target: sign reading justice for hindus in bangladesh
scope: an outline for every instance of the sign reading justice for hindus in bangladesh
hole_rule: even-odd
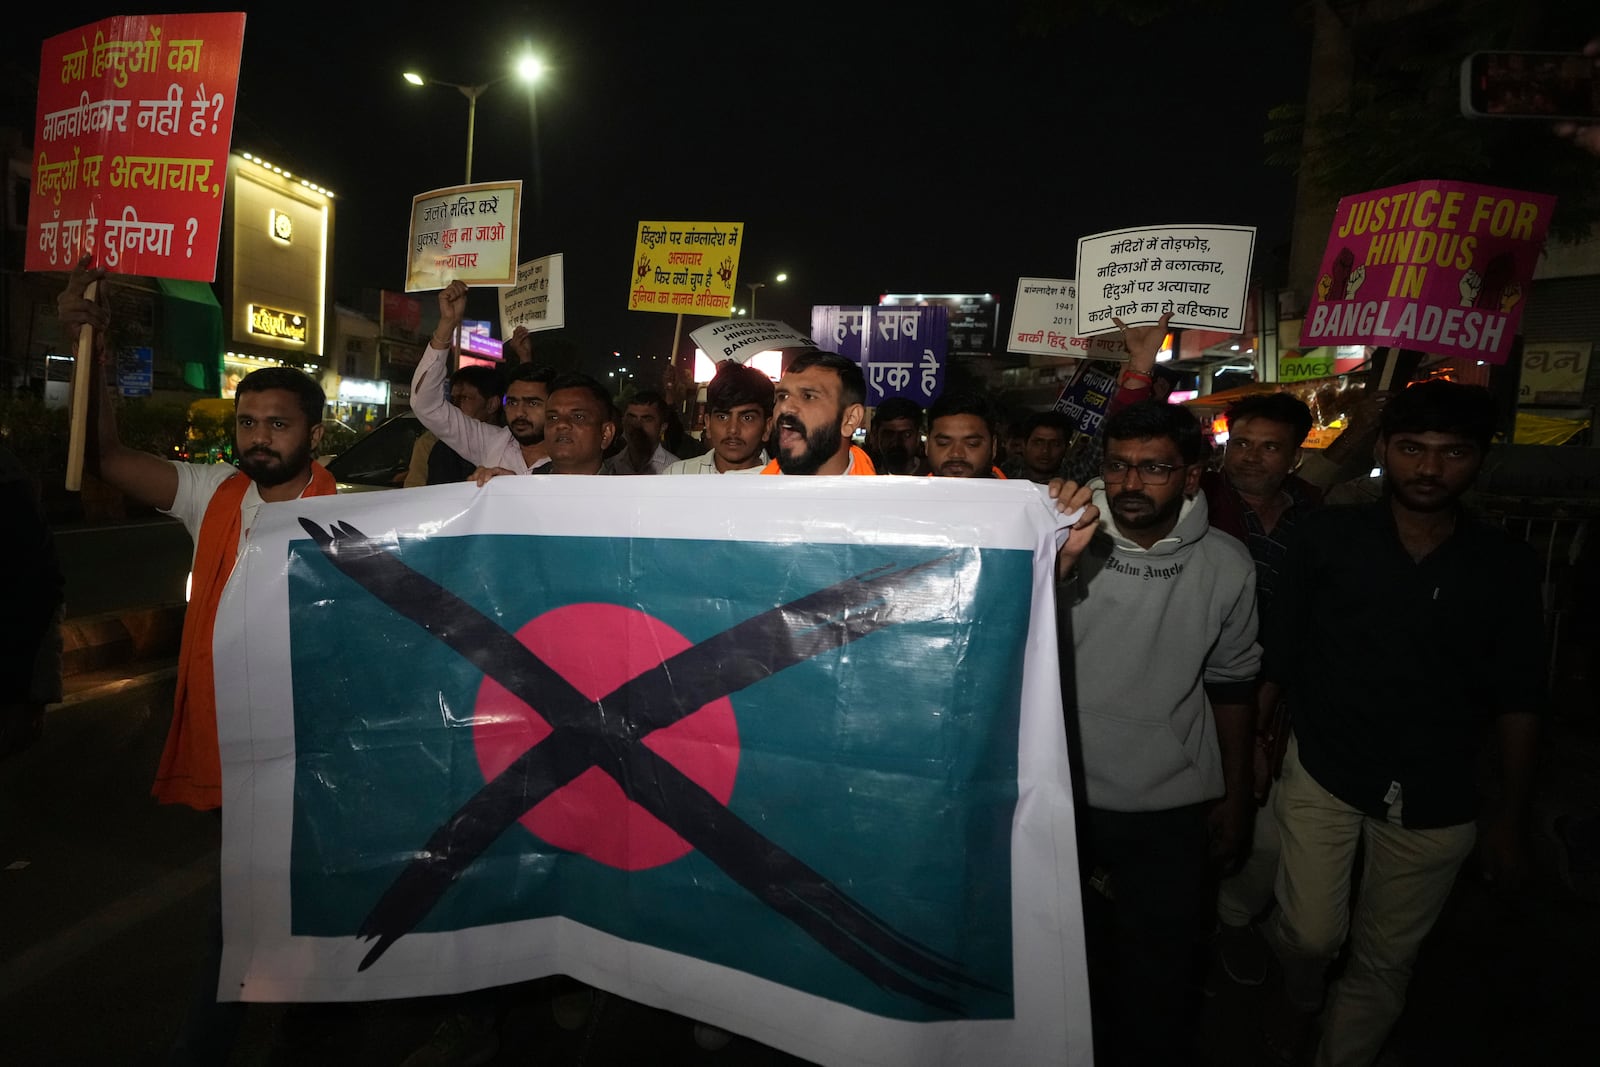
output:
[[[48,39],[42,46],[24,267],[31,271],[66,270],[87,253],[109,272],[203,281],[214,280],[226,173],[245,18],[243,13],[115,16]]]
[[[520,180],[463,185],[432,191],[414,196],[408,244],[406,292],[441,289],[457,279],[475,285],[513,285],[517,280],[517,258],[522,184]]]
[[[687,222],[641,222],[638,229],[628,296],[628,310],[726,317],[732,315],[743,223]]]
[[[1501,364],[1508,358],[1555,203],[1553,196],[1458,182],[1423,181],[1342,198],[1300,334],[1303,346],[1370,344],[1408,348]]]

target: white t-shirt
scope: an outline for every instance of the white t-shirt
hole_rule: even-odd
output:
[[[172,463],[178,473],[179,483],[172,507],[164,512],[182,521],[188,531],[197,551],[200,528],[205,514],[214,493],[226,480],[239,472],[237,468],[227,463],[202,464]],[[263,502],[256,484],[252,480],[241,501],[241,532],[238,549],[242,554],[258,510]]]
[[[197,551],[200,528],[206,511],[216,490],[233,475],[239,473],[238,468],[226,463],[203,464],[173,463],[178,473],[179,483],[172,507],[163,512],[180,520],[186,528]],[[238,554],[242,555],[259,509],[263,503],[257,484],[252,479],[242,498],[240,508],[241,521]],[[305,490],[311,487],[308,480]]]

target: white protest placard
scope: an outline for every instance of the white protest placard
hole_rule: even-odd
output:
[[[1116,360],[1126,361],[1130,356],[1120,336],[1096,337],[1074,336],[1077,298],[1075,280],[1033,278],[1019,278],[1007,350],[1013,353]]]
[[[798,347],[815,347],[812,340],[781,321],[768,320],[727,319],[699,327],[690,333],[691,340],[714,362],[729,358],[744,363],[761,351]]]
[[[454,186],[414,196],[407,249],[406,292],[440,289],[458,279],[476,285],[510,285],[515,282],[522,187],[520,180]]]
[[[1078,246],[1076,334],[1087,337],[1116,331],[1113,316],[1130,325],[1155,324],[1162,314],[1171,313],[1170,325],[1236,333],[1242,331],[1256,230],[1252,227],[1201,225],[1167,225],[1123,229],[1080,238]]]
[[[554,253],[518,265],[515,286],[499,290],[500,316],[503,336],[509,338],[518,326],[524,326],[530,333],[564,327],[564,257],[562,253]]]

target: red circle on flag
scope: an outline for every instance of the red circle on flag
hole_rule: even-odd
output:
[[[629,681],[693,644],[665,623],[642,612],[613,604],[585,603],[557,608],[526,623],[516,634],[518,640],[589,700],[599,701]],[[639,870],[671,863],[693,849],[677,833],[627,797],[611,775],[592,766],[519,817],[524,827],[547,843],[622,870]],[[725,804],[731,799],[739,756],[737,724],[730,699],[721,696],[674,723],[650,733],[641,742]],[[538,712],[487,675],[479,687],[474,711],[473,739],[481,772],[489,781],[554,731]]]

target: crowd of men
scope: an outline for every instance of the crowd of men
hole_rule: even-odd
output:
[[[1380,500],[1356,507],[1325,506],[1303,449],[1312,419],[1304,404],[1281,392],[1239,402],[1218,462],[1192,413],[1151,394],[1152,368],[1167,323],[1122,330],[1130,356],[1099,438],[1078,441],[1064,417],[1045,411],[1007,428],[983,395],[944,395],[925,412],[910,404],[879,404],[861,446],[853,442],[868,416],[862,371],[847,358],[814,349],[792,354],[777,385],[751,367],[726,361],[706,388],[705,451],[680,457],[667,447],[670,413],[659,394],[634,394],[620,410],[594,378],[516,363],[503,382],[470,368],[447,374],[452,337],[465,309],[466,286],[456,282],[439,294],[440,321],[416,371],[411,402],[424,427],[407,484],[530,475],[767,474],[1022,478],[1046,484],[1063,513],[1083,509],[1057,554],[1066,733],[1080,767],[1078,840],[1097,1063],[1182,1064],[1198,1061],[1200,999],[1208,968],[1244,985],[1275,981],[1279,1008],[1261,1022],[1263,1053],[1281,1063],[1372,1064],[1402,1008],[1412,965],[1476,839],[1489,875],[1508,888],[1518,879],[1539,710],[1542,612],[1531,550],[1462,507],[1494,434],[1497,412],[1485,389],[1428,380],[1384,397],[1371,446],[1386,479]],[[108,397],[97,405],[99,473],[130,496],[181,518],[197,540],[194,592],[186,621],[176,711],[154,791],[159,799],[209,810],[221,806],[210,635],[219,599],[260,503],[333,492],[332,478],[312,459],[321,434],[322,390],[300,371],[271,368],[244,377],[237,390],[237,467],[180,465],[121,446]],[[63,323],[106,331],[107,309],[83,296],[97,274],[85,260],[58,301]],[[183,1038],[199,1061],[229,1040],[227,1012],[196,1010]],[[1502,773],[1487,814],[1480,810],[1477,771],[1484,731],[1498,735]]]

